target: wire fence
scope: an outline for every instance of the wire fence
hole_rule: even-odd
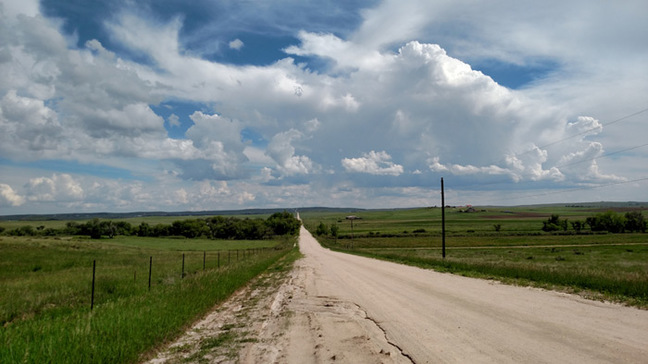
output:
[[[92,264],[92,280],[90,294],[90,309],[92,310],[97,303],[106,302],[116,298],[141,293],[145,290],[151,291],[156,288],[176,284],[191,276],[203,273],[224,270],[259,256],[276,248],[256,248],[216,251],[165,252],[155,255],[140,255],[120,257],[113,259],[93,259]]]

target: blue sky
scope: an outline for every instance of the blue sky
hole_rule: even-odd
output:
[[[477,3],[470,1],[198,1],[28,1],[0,0],[0,214],[154,210],[209,210],[264,207],[339,206],[375,208],[439,205],[439,179],[444,177],[448,203],[510,205],[536,203],[594,201],[647,201],[648,62],[648,5],[643,1],[592,3],[588,1],[553,1],[529,4],[511,0]]]

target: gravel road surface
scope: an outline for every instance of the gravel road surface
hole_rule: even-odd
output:
[[[486,280],[468,278],[334,252],[322,248],[307,230],[301,227],[300,247],[305,256],[301,264],[308,267],[313,276],[307,279],[307,290],[311,296],[331,297],[342,302],[352,302],[383,330],[388,341],[399,348],[406,357],[417,363],[648,363],[648,311],[584,299],[578,296],[539,289],[505,285]]]
[[[335,252],[322,248],[309,232],[301,227],[300,248],[305,257],[296,262],[292,270],[269,270],[197,323],[182,337],[158,353],[149,363],[287,363],[291,364],[330,363],[374,364],[379,363],[648,363],[648,311],[584,299],[579,296],[539,289],[506,285],[486,280],[468,278]]]

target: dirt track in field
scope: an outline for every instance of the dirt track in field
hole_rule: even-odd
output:
[[[208,362],[274,363],[572,363],[645,363],[648,356],[648,311],[607,303],[587,300],[578,296],[532,288],[509,286],[490,281],[462,277],[335,252],[322,248],[302,226],[299,246],[305,257],[297,262],[293,271],[257,293],[258,299],[245,301],[243,293],[228,303],[240,311],[247,301],[251,302],[245,316],[250,322],[242,325],[249,340],[241,340],[234,346],[236,353],[228,355],[214,353],[207,356]],[[212,332],[193,340],[198,343],[223,332],[224,322],[222,318],[232,316],[225,305],[212,320]],[[160,355],[161,361],[172,362],[180,357]]]

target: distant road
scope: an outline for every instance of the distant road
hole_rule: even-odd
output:
[[[312,297],[329,297],[344,302],[354,303],[383,329],[387,338],[415,363],[648,363],[648,311],[611,304],[586,300],[577,296],[531,288],[509,286],[485,280],[473,279],[335,252],[322,248],[307,230],[301,227],[300,248],[305,255],[301,263],[303,273],[309,275],[305,288]]]

